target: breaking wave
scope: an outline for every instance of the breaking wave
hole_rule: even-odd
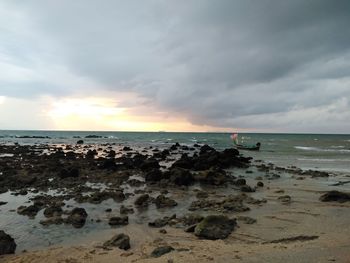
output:
[[[350,153],[350,149],[336,148],[326,148],[324,149],[316,147],[298,146],[294,146],[295,149],[307,151],[322,152],[327,152],[344,153]]]

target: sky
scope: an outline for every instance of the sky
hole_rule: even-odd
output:
[[[89,130],[130,131],[203,131],[275,132],[325,133],[350,133],[350,0],[331,1],[327,0],[187,0],[169,1],[161,0],[129,1],[111,0],[29,0],[1,0],[0,5],[0,129]]]

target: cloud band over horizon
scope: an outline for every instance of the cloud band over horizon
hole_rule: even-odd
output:
[[[73,129],[80,127],[91,130],[144,130],[225,131],[232,129],[246,131],[336,133],[350,133],[350,2],[345,0],[334,1],[320,0],[303,1],[299,0],[280,1],[276,0],[163,1],[159,0],[139,1],[82,1],[49,1],[39,0],[33,1],[5,0],[0,3],[0,127],[4,129]]]

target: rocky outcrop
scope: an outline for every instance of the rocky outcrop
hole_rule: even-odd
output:
[[[148,182],[157,182],[163,179],[163,173],[158,169],[152,169],[148,171],[145,175],[145,181]]]
[[[160,246],[162,247],[158,247],[153,250],[151,254],[151,257],[160,257],[165,254],[169,253],[174,250],[174,248],[170,246]]]
[[[154,201],[157,208],[159,208],[172,207],[177,206],[177,202],[174,200],[170,198],[166,197],[163,195],[159,195],[159,197],[158,195]]]
[[[52,217],[61,216],[63,212],[63,210],[60,206],[56,205],[53,205],[53,206],[46,208],[43,213],[45,217]]]
[[[225,198],[220,200],[212,199],[200,199],[192,202],[189,208],[190,211],[202,210],[213,211],[221,213],[234,212],[241,212],[248,211],[250,208],[245,205],[244,205],[243,201],[246,201],[247,203],[252,202],[258,202],[258,201],[247,196],[243,194],[241,195],[236,195],[238,196],[231,195]]]
[[[172,167],[178,167],[188,169],[199,170],[197,171],[204,170],[208,170],[213,167],[225,168],[234,167],[246,167],[249,162],[250,162],[251,158],[247,158],[239,156],[239,152],[235,149],[231,148],[232,149],[226,149],[221,152],[217,151],[213,148],[207,145],[201,147],[199,155],[194,155],[191,157],[185,154],[177,161],[173,165]]]
[[[21,215],[25,215],[31,218],[34,218],[40,210],[41,208],[35,205],[31,205],[29,206],[21,206],[17,208],[17,213]]]
[[[61,179],[70,178],[74,178],[79,177],[79,169],[75,168],[70,168],[66,169],[62,169],[59,174],[59,176]]]
[[[122,216],[118,217],[111,217],[109,220],[108,224],[112,226],[125,225],[127,225],[129,223],[128,220],[128,216]]]
[[[4,232],[5,231],[0,230],[0,255],[8,254],[12,254],[15,253],[16,247],[17,246],[13,238],[9,235]]]
[[[211,169],[204,171],[199,172],[195,177],[196,181],[198,181],[202,184],[213,185],[223,185],[231,181],[232,181],[233,177],[228,175],[227,174],[224,170],[216,168],[211,168]]]
[[[132,214],[134,213],[134,209],[130,207],[127,207],[123,205],[121,205],[120,210],[120,214]]]
[[[126,250],[130,249],[130,237],[127,235],[122,233],[114,236],[109,240],[104,243],[103,245],[106,247],[117,247],[120,249]]]
[[[330,191],[324,194],[320,197],[320,201],[325,202],[338,202],[342,203],[348,201],[350,201],[350,193],[346,193],[337,191]]]
[[[194,178],[190,171],[187,170],[182,168],[181,168],[176,167],[171,169],[165,173],[168,178],[169,178],[170,182],[176,185],[182,186],[182,185],[186,186],[190,185],[194,183]]]
[[[66,218],[65,223],[70,224],[74,227],[76,228],[80,228],[84,226],[88,215],[84,208],[74,208],[70,213],[68,217]]]
[[[224,239],[228,237],[234,229],[236,225],[236,220],[234,219],[229,219],[228,217],[221,215],[211,215],[206,217],[195,227],[194,232],[195,235],[200,238],[212,240],[220,239]]]
[[[150,196],[148,194],[144,194],[140,196],[135,200],[134,204],[138,207],[147,207],[149,202]]]
[[[163,227],[169,224],[171,221],[176,219],[176,214],[173,215],[169,217],[168,216],[161,218],[156,219],[153,221],[148,223],[148,224],[150,227],[159,228]]]

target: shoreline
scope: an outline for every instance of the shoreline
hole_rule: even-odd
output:
[[[50,189],[57,189],[62,197],[50,195],[41,200],[46,204],[29,220],[38,228],[60,227],[68,232],[72,230],[70,223],[74,228],[74,220],[69,220],[71,209],[78,206],[85,207],[88,215],[82,226],[78,225],[77,233],[86,229],[92,236],[83,234],[84,246],[80,247],[73,243],[68,247],[51,246],[38,250],[0,257],[1,262],[94,262],[107,262],[111,260],[123,262],[165,262],[169,260],[175,262],[229,262],[233,260],[240,262],[278,262],[282,260],[288,262],[327,262],[332,261],[343,262],[350,257],[350,253],[346,248],[350,231],[346,226],[350,224],[350,218],[346,218],[350,207],[350,202],[340,203],[336,202],[324,203],[319,200],[320,196],[330,190],[346,191],[346,186],[330,186],[326,184],[329,174],[315,171],[301,171],[297,168],[289,169],[248,160],[232,151],[225,154],[202,146],[191,147],[178,145],[168,149],[157,149],[153,148],[134,150],[123,147],[117,150],[115,145],[96,145],[96,154],[89,146],[83,145],[66,145],[64,150],[47,145],[37,146],[17,146],[11,149],[15,157],[1,159],[2,168],[7,162],[8,174],[15,171],[16,184],[2,181],[2,187],[7,187],[19,196],[35,198]],[[226,238],[213,241],[199,238],[192,233],[183,232],[186,227],[184,215],[197,213],[204,217],[211,214],[218,214],[237,219],[237,224],[231,234]],[[126,251],[116,248],[103,248],[103,243],[117,233],[124,233],[130,236],[131,248]],[[56,207],[59,202],[64,202],[62,214],[47,226],[40,224],[38,220],[51,219],[41,216],[42,211],[50,207]],[[128,214],[128,224],[115,228],[107,225],[112,216],[120,216],[119,209],[124,204],[129,209],[134,209],[133,213]],[[164,226],[158,228],[150,227],[147,223],[176,213],[176,218],[167,222]],[[166,245],[171,246],[174,250],[158,258],[151,257],[152,249]],[[135,206],[136,198],[149,193],[147,208],[141,209]],[[18,157],[22,157],[20,168],[13,170],[13,165]],[[208,165],[215,154],[224,158],[230,156],[225,162],[218,158]],[[52,181],[39,181],[46,177],[49,170]],[[1,146],[1,152],[10,150],[9,146]],[[105,212],[107,206],[112,207],[112,212]],[[338,175],[335,181],[347,179]],[[236,201],[227,201],[234,194]],[[196,163],[197,167],[186,167],[192,163]],[[78,168],[78,176],[74,173],[73,168]],[[23,190],[28,192],[24,195],[18,194]],[[158,201],[163,207],[156,207]],[[93,230],[99,224],[104,226]],[[165,229],[164,233],[160,233],[159,229]],[[140,154],[149,156],[140,158]],[[30,181],[34,176],[38,179]],[[316,239],[308,240],[311,236]],[[93,185],[86,185],[87,181]],[[261,186],[256,186],[259,181]]]

